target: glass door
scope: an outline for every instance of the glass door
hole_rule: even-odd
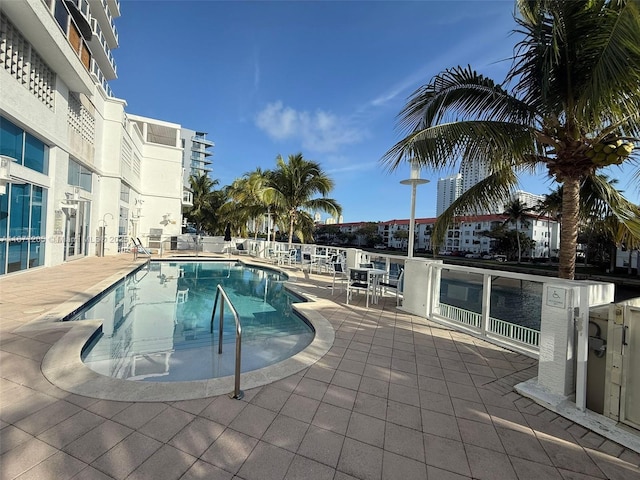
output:
[[[65,241],[64,260],[70,260],[81,257],[86,256],[87,251],[89,220],[89,202],[79,202],[76,208],[66,208],[65,212],[67,216],[65,236]]]

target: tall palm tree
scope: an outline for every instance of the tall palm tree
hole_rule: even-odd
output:
[[[547,232],[547,258],[550,258],[551,248],[551,220],[561,222],[562,214],[561,216],[562,204],[562,187],[558,187],[549,193],[544,195],[544,197],[533,209],[539,214],[538,219],[542,216],[546,216]]]
[[[256,239],[257,235],[256,219],[260,218],[267,213],[269,207],[265,202],[263,198],[266,183],[268,176],[268,172],[263,171],[260,167],[255,170],[247,173],[240,178],[236,179],[227,189],[229,200],[222,208],[224,214],[227,221],[231,223],[234,229],[243,235],[246,233],[247,225],[250,221],[253,221],[253,229]]]
[[[185,215],[189,221],[195,224],[198,231],[202,230],[208,218],[212,213],[213,207],[213,203],[212,189],[218,184],[218,180],[211,179],[206,173],[196,176],[191,174],[189,181],[192,192],[192,207],[187,211]]]
[[[280,218],[288,222],[289,245],[292,245],[294,231],[302,225],[301,221],[304,217],[305,210],[326,212],[334,216],[340,215],[342,210],[337,201],[327,197],[334,187],[334,182],[322,170],[317,162],[304,159],[302,153],[289,155],[286,161],[280,154],[276,159],[276,169],[271,172],[264,194],[264,198],[267,203],[275,206],[276,212],[280,214]],[[304,218],[304,224],[308,224],[308,219]],[[314,198],[319,193],[320,197]]]
[[[382,161],[392,170],[409,160],[436,169],[456,167],[459,160],[487,165],[489,176],[466,192],[438,219],[434,234],[442,243],[448,225],[456,215],[478,208],[484,209],[508,196],[518,183],[518,175],[541,167],[564,188],[563,197],[559,277],[573,279],[575,270],[580,183],[610,163],[637,162],[637,145],[640,140],[640,8],[636,0],[516,0],[519,14],[515,19],[522,37],[515,47],[512,67],[502,85],[468,68],[458,67],[444,71],[414,93],[399,115],[399,125],[407,134],[383,156]],[[608,206],[624,228],[635,238],[640,237],[640,219],[625,207],[620,193],[610,192]]]
[[[521,248],[520,227],[527,224],[526,218],[527,214],[531,212],[532,207],[527,207],[527,205],[516,198],[510,202],[505,207],[504,214],[508,217],[505,223],[511,223],[515,225],[518,253],[517,264],[521,263]]]

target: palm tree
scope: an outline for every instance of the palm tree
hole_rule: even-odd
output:
[[[550,259],[551,247],[551,222],[552,220],[560,222],[562,217],[561,213],[562,207],[562,187],[558,187],[549,193],[544,195],[544,197],[533,209],[539,214],[538,218],[545,216],[547,225],[547,258]]]
[[[192,200],[193,204],[191,208],[187,211],[185,215],[190,222],[194,223],[198,231],[202,230],[208,218],[213,212],[213,200],[212,193],[213,187],[218,184],[218,180],[211,179],[206,173],[196,176],[191,174],[189,181],[192,192]]]
[[[521,263],[521,248],[520,227],[527,225],[526,218],[527,214],[533,209],[528,206],[517,198],[506,204],[504,214],[509,218],[503,223],[511,223],[515,225],[518,253],[517,264]]]
[[[256,170],[244,174],[241,178],[237,179],[226,189],[229,196],[229,202],[223,206],[225,217],[234,227],[238,231],[245,233],[248,223],[252,220],[254,235],[257,239],[257,219],[261,218],[269,211],[269,205],[266,204],[263,198],[265,187],[269,172],[258,168]]]
[[[303,210],[318,211],[323,211],[335,216],[340,215],[342,210],[336,200],[327,197],[328,193],[334,188],[334,182],[322,170],[317,162],[304,159],[301,153],[290,155],[286,161],[279,154],[276,160],[277,168],[270,173],[264,194],[264,198],[267,203],[275,206],[275,211],[281,220],[286,220],[289,234],[289,244],[291,248],[294,232],[298,228],[298,233],[306,233],[300,228],[304,225],[309,226],[310,215]],[[318,194],[322,196],[318,198],[313,197]]]
[[[518,174],[530,173],[541,167],[563,187],[562,220],[559,277],[574,278],[575,268],[580,184],[608,164],[634,161],[634,147],[640,140],[640,10],[637,0],[516,0],[519,14],[515,19],[522,37],[515,47],[512,67],[502,85],[468,68],[457,67],[443,72],[412,94],[399,116],[399,126],[407,135],[383,156],[382,161],[392,171],[404,162],[415,161],[424,166],[436,169],[455,167],[459,161],[485,164],[489,173],[485,179],[467,191],[438,218],[434,233],[440,244],[454,216],[478,208],[485,209],[507,197],[518,183]],[[635,238],[640,237],[640,219],[627,209],[619,192],[610,192],[608,206],[624,228]]]

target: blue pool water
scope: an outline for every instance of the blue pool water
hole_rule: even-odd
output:
[[[218,355],[218,334],[220,300],[215,314],[214,331],[210,332],[212,313],[217,285],[221,284],[237,311],[242,325],[242,371],[246,372],[276,363],[298,353],[312,342],[314,335],[313,329],[290,309],[292,303],[304,301],[283,288],[287,276],[274,270],[249,266],[239,262],[168,262],[160,261],[134,272],[72,316],[69,320],[100,319],[103,323],[102,332],[83,350],[83,362],[100,374],[122,379],[166,382],[200,380],[233,375],[235,362],[235,323],[229,307],[225,307],[223,335],[223,353]]]

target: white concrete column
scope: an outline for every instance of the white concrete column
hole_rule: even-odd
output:
[[[543,287],[540,333],[540,344],[538,378],[538,385],[554,395],[569,396],[574,390],[574,328],[573,319],[574,305],[574,292],[568,285],[545,283]]]

